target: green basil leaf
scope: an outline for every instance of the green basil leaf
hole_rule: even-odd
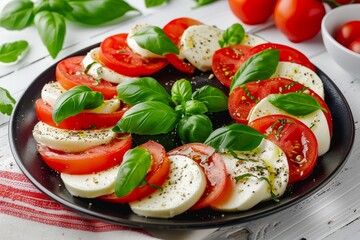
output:
[[[35,14],[41,11],[45,11],[43,10],[50,11],[60,13],[60,14],[65,15],[72,11],[72,7],[69,5],[67,1],[61,0],[39,0],[35,2],[34,8],[34,12]]]
[[[9,90],[3,89],[5,88],[0,87],[0,111],[2,114],[11,115],[13,108],[13,107],[16,102],[14,98],[12,97],[8,91]]]
[[[281,94],[272,94],[268,96],[268,101],[273,105],[283,110],[292,115],[297,116],[304,116],[313,112],[320,109],[323,111],[326,111],[314,97],[310,95],[302,93],[294,92],[293,93]]]
[[[93,109],[100,106],[104,101],[102,93],[94,91],[92,91],[89,87],[85,86],[76,86],[67,91],[59,96],[54,104],[53,109],[52,117],[55,123],[59,124],[58,123],[69,117],[77,114],[86,109]]]
[[[135,105],[141,102],[150,101],[154,101],[161,102],[167,104],[171,103],[171,97],[163,87],[156,79],[149,77],[144,77],[142,78],[132,79],[121,83],[117,86],[118,98],[126,103],[131,105]]]
[[[115,185],[115,194],[118,198],[126,195],[139,186],[143,181],[146,176],[151,164],[151,155],[147,149],[141,147],[137,147],[129,150],[124,154],[122,163],[120,166],[119,171],[116,178]]]
[[[219,40],[219,44],[222,48],[225,47],[241,43],[245,35],[245,31],[242,25],[238,23],[235,23],[225,30],[223,34],[222,39]]]
[[[240,68],[235,74],[230,87],[230,92],[232,92],[235,88],[240,86],[245,83],[253,81],[269,79],[275,72],[279,61],[279,54],[280,54],[279,50],[267,49],[256,54],[249,58]]]
[[[260,133],[256,130],[246,125],[242,124],[233,124],[217,129],[211,133],[204,143],[211,146],[217,150],[221,152],[228,151],[249,151],[255,149],[260,144],[264,137],[264,135]]]
[[[139,12],[140,11],[133,7],[126,2],[122,0],[68,0],[69,5],[74,9],[68,14],[65,16],[70,20],[78,22],[89,25],[97,25],[105,23],[116,19],[124,15],[130,11],[135,11]]]
[[[164,134],[169,132],[174,129],[179,120],[179,115],[169,106],[163,103],[159,102],[152,101],[148,101],[137,104],[125,112],[122,118],[121,118],[113,129],[115,132],[128,133],[132,133],[144,135],[151,135]]]
[[[145,0],[145,5],[148,9],[149,8],[161,5],[167,2],[169,2],[169,0]]]
[[[45,11],[41,11],[35,15],[35,20],[34,18],[35,25],[40,36],[43,42],[47,48],[52,58],[55,58],[62,48],[65,37],[66,31],[65,19],[61,14],[54,12]]]
[[[200,7],[211,3],[215,2],[215,0],[194,0],[196,3],[196,7]]]
[[[196,100],[190,100],[185,103],[185,115],[194,115],[206,113],[208,110],[205,104],[200,101]]]
[[[6,63],[10,63],[15,62],[25,53],[29,46],[28,42],[24,40],[19,40],[21,41],[10,42],[12,43],[6,43],[0,46],[0,62]]]
[[[20,30],[25,28],[29,26],[33,23],[34,14],[33,13],[33,2],[29,0],[18,0],[14,1],[11,1],[7,4],[5,6],[0,14],[0,26],[5,28],[9,30]]]
[[[203,102],[206,106],[209,112],[215,112],[226,111],[228,108],[228,98],[225,94],[224,92],[217,88],[207,85],[199,89],[194,92],[192,98],[199,101]]]
[[[192,95],[192,86],[190,82],[188,80],[184,79],[179,79],[181,80],[177,80],[173,85],[171,91],[171,97],[173,102],[177,105],[178,105],[191,99]]]
[[[179,54],[179,49],[170,39],[164,32],[160,27],[154,26],[146,26],[135,33],[132,37],[140,47],[144,48],[148,50],[153,53],[160,55],[164,55],[170,53],[171,53]]]
[[[197,114],[199,115],[184,116],[179,122],[177,127],[177,131],[178,135],[183,143],[200,142],[204,142],[209,136],[212,132],[213,131],[212,124],[212,123],[208,116],[207,116],[203,114]]]

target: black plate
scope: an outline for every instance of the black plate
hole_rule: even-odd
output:
[[[210,209],[186,212],[171,219],[164,219],[146,218],[135,215],[127,205],[113,204],[94,199],[85,199],[73,197],[69,194],[63,185],[58,173],[50,169],[36,152],[36,144],[32,136],[32,130],[37,121],[34,106],[35,100],[39,98],[41,90],[45,83],[55,80],[55,64],[37,77],[25,92],[14,108],[9,127],[9,139],[12,152],[17,163],[26,176],[44,193],[62,204],[72,209],[99,219],[122,225],[137,227],[176,228],[210,228],[245,222],[269,215],[289,207],[303,200],[328,183],[340,170],[345,163],[353,143],[354,137],[354,123],[351,111],[343,95],[336,86],[321,70],[317,69],[317,73],[323,81],[325,89],[326,101],[332,113],[334,129],[330,150],[324,156],[320,157],[315,169],[310,177],[289,187],[279,204],[272,201],[262,203],[250,210],[242,212],[232,213],[217,212]],[[182,74],[169,67],[154,76],[161,81],[172,82],[182,77],[191,80],[195,87],[210,83],[221,87],[216,79],[209,77],[209,74],[197,73],[195,77]],[[231,120],[226,113],[214,116],[214,120],[219,120],[218,125]],[[96,46],[91,46],[72,55],[83,55]],[[139,142],[146,139],[139,138]],[[165,146],[169,148],[174,146]]]

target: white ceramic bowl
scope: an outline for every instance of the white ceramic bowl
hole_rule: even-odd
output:
[[[345,70],[352,75],[360,79],[360,54],[352,51],[343,46],[337,42],[334,38],[335,32],[345,23],[349,21],[356,20],[360,20],[360,4],[351,4],[349,5],[341,6],[329,11],[323,19],[321,28],[322,36],[325,47],[331,56],[335,61],[339,65]]]

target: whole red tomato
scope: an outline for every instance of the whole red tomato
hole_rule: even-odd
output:
[[[353,41],[349,46],[348,48],[351,50],[360,54],[360,37],[359,37]]]
[[[321,28],[321,23],[322,19],[326,13],[325,7],[321,1],[315,0],[278,0],[275,6],[274,13],[274,19],[276,26],[282,33],[286,35],[289,40],[293,42],[301,42],[312,38],[316,36],[319,32]]]
[[[341,44],[346,47],[348,47],[350,43],[352,43],[356,38],[360,37],[360,21],[358,20],[353,20],[355,21],[351,21],[347,22],[340,27],[337,31],[335,35],[335,39]]]
[[[234,14],[236,16],[243,22],[247,24],[252,25],[261,23],[266,22],[268,18],[272,15],[274,7],[276,3],[276,0],[228,0],[228,1],[230,8]]]

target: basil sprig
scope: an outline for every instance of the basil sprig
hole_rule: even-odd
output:
[[[222,48],[225,47],[241,43],[244,38],[245,34],[245,31],[242,25],[238,23],[235,23],[225,30],[223,34],[222,39],[219,40],[219,44]]]
[[[19,59],[21,55],[25,53],[29,46],[27,41],[23,40],[19,40],[21,41],[10,42],[12,43],[7,43],[0,45],[0,62],[6,63],[10,63],[15,62]]]
[[[15,100],[10,94],[7,90],[1,87],[0,88],[0,112],[3,114],[10,115],[13,109],[13,107],[16,101]]]
[[[151,155],[147,149],[141,147],[137,147],[127,151],[124,156],[122,164],[121,164],[116,178],[115,185],[115,194],[118,198],[124,196],[128,194],[137,187],[143,182],[146,176],[151,164]]]
[[[254,129],[246,125],[242,124],[234,124],[219,128],[212,132],[208,138],[206,139],[204,143],[213,147],[219,152],[232,151],[247,151],[255,149],[261,142],[265,136]]]
[[[272,94],[268,96],[268,101],[273,105],[283,110],[292,115],[297,116],[304,116],[313,112],[320,109],[321,110],[326,112],[327,110],[321,106],[319,102],[312,96],[308,94],[295,92],[291,92],[293,93],[281,94]]]
[[[48,11],[56,12],[61,14],[64,15],[72,11],[74,9],[69,5],[68,1],[60,0],[45,0],[41,1],[36,1],[34,4],[34,11],[35,15],[37,13],[45,10]]]
[[[169,2],[169,0],[145,0],[145,6],[148,8],[155,7],[163,4]]]
[[[170,39],[164,32],[160,27],[154,26],[146,26],[135,33],[132,37],[140,47],[144,48],[148,50],[153,53],[160,55],[164,55],[170,53],[179,54],[179,49]]]
[[[207,116],[203,114],[198,114],[196,115],[192,115],[181,118],[177,127],[177,131],[178,135],[180,138],[184,143],[197,142],[204,142],[211,133],[213,128],[212,127],[212,123],[208,116]]]
[[[192,96],[192,99],[200,101],[205,104],[209,112],[217,112],[226,111],[228,108],[228,98],[225,94],[224,92],[217,88],[207,85],[206,85],[195,91]]]
[[[264,80],[270,78],[275,72],[279,61],[279,57],[280,53],[279,50],[269,49],[265,50],[255,54],[246,61],[235,74],[230,87],[230,92],[232,92],[235,88],[240,86],[248,82],[260,80]]]
[[[177,105],[178,105],[191,99],[192,95],[192,88],[191,84],[188,80],[184,79],[179,79],[181,80],[177,80],[173,85],[171,89],[171,98],[173,102]]]
[[[52,118],[56,124],[60,123],[62,121],[67,118],[75,115],[86,109],[93,109],[98,107],[104,102],[104,98],[101,92],[92,91],[89,87],[85,86],[76,86],[65,92],[58,97],[53,107]]]

